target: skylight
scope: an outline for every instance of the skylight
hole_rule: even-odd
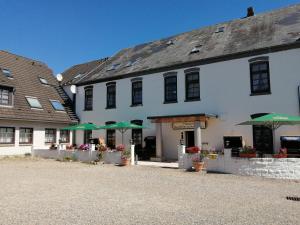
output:
[[[78,74],[73,78],[75,79],[79,78],[84,74]]]
[[[224,32],[225,28],[224,25],[223,27],[218,27],[218,28],[215,32],[215,33],[219,33]]]
[[[26,99],[31,108],[42,109],[42,106],[39,101],[36,97],[26,97]]]
[[[43,84],[48,85],[48,82],[45,78],[39,77],[40,82]]]
[[[200,51],[200,47],[201,49],[202,45],[198,45],[196,46],[191,50],[190,54],[193,54],[201,52]]]
[[[118,63],[116,64],[114,64],[105,71],[111,71],[116,69],[122,64]]]
[[[128,61],[125,65],[124,67],[129,67],[133,65],[133,62],[132,61]]]
[[[8,69],[1,69],[3,74],[7,77],[9,78],[13,78],[13,77],[10,70]]]
[[[173,40],[169,40],[167,43],[168,47],[170,45],[172,45],[174,44]]]
[[[61,101],[55,100],[50,100],[51,103],[53,107],[56,111],[64,111],[65,110],[63,106],[60,102]]]

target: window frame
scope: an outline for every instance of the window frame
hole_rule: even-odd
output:
[[[27,144],[32,145],[33,143],[33,139],[34,135],[33,137],[34,131],[34,129],[29,127],[20,127],[19,130],[19,144]],[[21,139],[21,130],[25,130],[23,129],[27,130],[31,130],[31,138],[29,142],[22,142]],[[26,132],[25,133],[26,135]]]
[[[138,80],[132,80],[131,85],[131,91],[132,89],[131,93],[132,97],[131,106],[142,106],[143,102],[143,83],[141,79],[136,79]],[[135,100],[135,93],[138,91],[142,92],[141,93],[141,98],[140,102]],[[134,87],[134,85],[138,85],[136,84],[140,84],[140,87]]]
[[[106,84],[107,88],[106,86],[106,109],[112,109],[116,108],[116,82],[110,82]],[[110,104],[109,98],[111,94],[112,96],[113,94],[113,103],[115,104]],[[114,91],[110,91],[111,88],[114,88]]]
[[[49,83],[47,79],[42,77],[39,77],[39,80],[41,84],[49,86]]]
[[[90,139],[93,137],[93,133],[92,130],[84,130],[84,134],[83,137],[84,141],[83,139],[84,144],[89,144],[90,143]]]
[[[43,107],[40,101],[39,102],[39,98],[31,96],[25,96],[25,98],[27,102],[31,109],[34,109],[43,110]],[[36,99],[41,107],[33,107],[30,103],[28,99],[30,98],[31,99]]]
[[[85,87],[84,90],[84,110],[87,111],[92,111],[93,109],[93,86],[87,86],[89,87]],[[89,95],[86,93],[90,92],[90,94]]]
[[[193,101],[199,101],[201,100],[200,95],[200,72],[199,68],[194,68],[196,69],[189,69],[185,71],[185,100],[186,102]],[[198,95],[199,96],[193,97],[189,97],[188,92],[189,94],[189,90],[188,86],[191,84],[198,84],[198,90],[199,88]],[[193,75],[197,75],[198,77],[197,81],[192,81],[192,82],[188,80],[188,77]]]
[[[11,87],[0,86],[0,106],[3,107],[9,107],[13,106],[13,99],[14,93],[14,89]],[[7,100],[5,98],[4,100],[2,99],[3,97],[3,93],[1,92],[6,91],[8,92],[7,104],[2,103],[2,101]]]
[[[141,148],[143,147],[143,129],[132,129],[131,136],[131,138],[134,144],[135,145]],[[136,133],[140,134],[141,138],[141,143],[136,144],[135,140],[134,136],[135,138],[135,133]],[[143,120],[133,120],[130,122],[137,125],[141,125],[142,127],[143,123]],[[139,145],[141,146],[138,146]]]
[[[106,132],[106,146],[112,149],[115,149],[116,147],[116,130],[114,129],[107,129]],[[114,138],[113,142],[115,143],[112,145],[108,142],[110,142],[109,137],[110,134],[111,136],[111,133]],[[105,124],[108,125],[117,123],[114,121],[107,121]]]
[[[6,133],[7,131],[7,129],[12,129],[13,132],[11,133],[13,133],[12,140],[11,142],[1,142],[1,135],[0,136],[0,145],[8,145],[15,144],[15,132],[16,134],[15,129],[15,127],[10,127],[0,126],[0,130],[4,128],[6,129]],[[1,131],[0,133],[1,134]]]
[[[256,60],[249,60],[250,84],[250,89],[251,93],[250,96],[263,95],[267,95],[271,94],[271,90],[270,73],[270,69],[269,62],[268,58],[263,57],[265,58],[260,58]],[[260,76],[259,80],[262,80],[261,75],[262,73],[266,73],[267,75],[268,83],[267,81],[268,89],[266,90],[261,90],[255,91],[254,88],[255,85],[253,83],[253,77],[254,75],[258,75]],[[253,73],[253,66],[263,64],[266,63],[267,68],[264,70],[254,71]]]
[[[69,143],[70,141],[70,130],[60,130],[59,133],[59,142],[62,143]],[[61,139],[62,136],[62,133],[65,133],[66,131],[67,135],[66,141],[62,141],[62,137]]]
[[[5,77],[11,79],[13,79],[14,78],[12,74],[10,69],[4,68],[0,68],[0,70]]]
[[[62,103],[58,100],[49,99],[50,102],[54,110],[60,112],[65,112],[65,108]],[[62,109],[56,109],[53,104],[53,102],[57,102],[64,108]]]
[[[178,101],[178,84],[177,73],[175,72],[170,72],[165,74],[164,75],[164,104],[175,103],[179,102]],[[175,87],[176,92],[175,97],[174,99],[168,99],[167,96],[167,86],[170,85],[174,87]],[[167,85],[167,80],[170,79],[174,79],[175,77],[175,82],[169,83]]]
[[[56,143],[57,137],[57,129],[53,128],[45,128],[45,143],[47,144]],[[50,130],[54,130],[54,141],[50,141],[49,143],[47,140],[47,131],[49,131]]]

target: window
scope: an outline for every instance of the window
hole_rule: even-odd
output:
[[[39,101],[36,97],[26,97],[27,101],[31,108],[42,109],[42,106]]]
[[[8,69],[1,69],[2,72],[4,76],[8,77],[9,78],[13,78],[13,77],[10,70]]]
[[[46,128],[45,131],[45,142],[48,143],[56,143],[56,129],[52,129]]]
[[[267,61],[258,61],[250,63],[250,70],[251,90],[251,94],[255,95],[258,94],[270,94],[270,81],[269,66],[269,62]]]
[[[63,106],[60,102],[61,101],[55,100],[50,100],[51,103],[53,107],[56,111],[64,111],[64,107]]]
[[[165,75],[164,79],[165,85],[164,84],[165,90],[164,88],[165,96],[164,103],[172,103],[177,102],[177,76],[175,75]]]
[[[116,106],[116,83],[114,82],[109,82],[111,83],[107,83],[107,108],[115,108]]]
[[[43,84],[48,85],[48,82],[45,78],[39,77],[40,82]]]
[[[106,132],[106,143],[107,147],[112,148],[110,149],[115,149],[116,145],[116,131],[113,129],[107,129]],[[107,125],[116,123],[114,121],[110,121],[105,123]]]
[[[190,54],[195,54],[200,52],[200,47],[201,49],[202,45],[198,45],[194,47],[190,52]]]
[[[186,73],[186,101],[193,101],[200,100],[200,89],[199,76],[199,72],[193,72],[189,73]]]
[[[132,129],[132,138],[134,145],[135,143],[135,148],[138,150],[142,149],[143,134],[142,129]],[[143,123],[143,121],[141,120],[134,120],[130,122],[137,125],[142,125]]]
[[[140,80],[138,81],[132,81],[132,106],[141,105],[142,105],[142,81]]]
[[[11,88],[1,87],[0,88],[0,105],[4,105],[7,106],[12,105],[12,100],[13,92]]]
[[[20,128],[19,139],[19,143],[22,144],[32,144],[33,142],[33,128]]]
[[[84,144],[89,144],[90,142],[91,137],[92,139],[92,130],[85,130],[84,133]]]
[[[60,130],[60,143],[69,143],[70,139],[70,134],[69,130]]]
[[[93,110],[93,87],[89,86],[90,87],[86,87],[85,90],[85,110],[90,111],[88,110]]]
[[[15,128],[9,127],[0,127],[0,144],[14,144],[15,138]]]

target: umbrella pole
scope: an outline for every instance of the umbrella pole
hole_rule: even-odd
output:
[[[275,129],[273,126],[272,130],[273,142],[273,154],[275,154],[275,152],[276,146],[275,148],[276,142],[275,133]]]

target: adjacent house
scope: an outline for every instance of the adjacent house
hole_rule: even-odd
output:
[[[273,112],[299,115],[300,55],[300,4],[292,6],[258,15],[249,14],[244,18],[234,20],[206,27],[148,43],[141,44],[130,48],[123,49],[100,65],[91,70],[76,83],[76,112],[81,122],[92,122],[98,124],[109,124],[118,121],[129,121],[147,126],[148,129],[127,131],[125,139],[127,144],[131,138],[140,147],[145,146],[144,138],[151,137],[155,139],[155,152],[151,155],[153,160],[177,160],[177,146],[181,140],[187,146],[197,146],[220,149],[224,147],[224,137],[241,137],[244,144],[253,145],[259,150],[267,154],[273,153],[273,138],[276,139],[276,149],[280,148],[279,138],[283,135],[295,135],[300,136],[300,126],[279,128],[275,138],[269,128],[261,126],[246,127],[235,125],[241,122],[265,114]],[[104,137],[108,146],[114,148],[116,144],[120,143],[121,135],[114,130],[93,131],[93,137]],[[83,133],[79,132],[75,139],[78,144],[85,142]]]
[[[52,71],[44,63],[17,55],[4,51],[0,51],[0,155],[16,155],[31,152],[32,147],[39,148],[49,148],[52,144],[57,145],[59,142],[64,143],[70,143],[72,139],[70,132],[59,129],[79,121],[72,109],[72,103],[53,75]]]

